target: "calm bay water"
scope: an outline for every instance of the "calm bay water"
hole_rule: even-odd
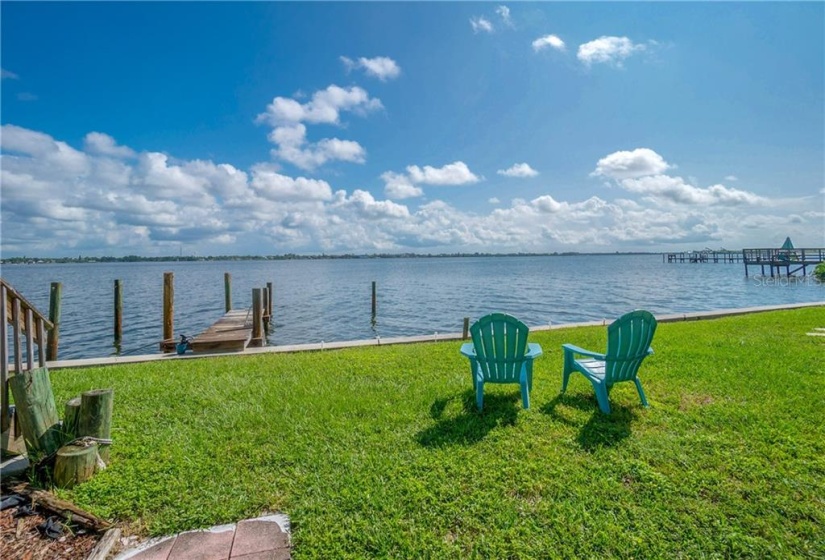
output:
[[[474,319],[493,311],[509,312],[531,326],[614,318],[634,308],[645,308],[656,314],[674,313],[825,300],[825,286],[808,279],[792,281],[759,277],[745,278],[743,264],[665,264],[659,255],[585,255],[577,256],[416,258],[217,262],[3,265],[2,276],[44,313],[48,311],[49,287],[52,281],[63,282],[60,359],[100,357],[118,353],[113,343],[113,280],[120,279],[123,285],[123,341],[120,354],[155,353],[161,335],[163,272],[175,272],[175,334],[196,335],[224,313],[223,272],[232,273],[233,307],[249,308],[252,289],[274,282],[274,329],[270,334],[271,345],[429,334],[461,331],[463,317]],[[378,305],[377,324],[371,324],[371,281],[377,281]]]

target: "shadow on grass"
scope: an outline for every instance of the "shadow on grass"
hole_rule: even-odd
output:
[[[631,435],[631,423],[636,417],[636,413],[630,408],[611,402],[611,414],[605,414],[600,411],[594,395],[570,394],[561,394],[539,409],[544,413],[569,426],[576,427],[582,426],[576,439],[580,446],[585,450],[590,452],[600,448],[615,446]],[[560,404],[593,413],[584,425],[562,414],[556,407]]]
[[[476,407],[474,391],[468,390],[461,394],[448,398],[436,400],[430,407],[430,416],[438,422],[434,425],[417,433],[417,442],[426,447],[439,447],[447,445],[470,445],[481,441],[492,429],[502,426],[514,425],[520,408],[520,394],[485,394],[483,410],[479,412]],[[462,410],[458,417],[442,418],[446,407],[452,400],[461,400]]]

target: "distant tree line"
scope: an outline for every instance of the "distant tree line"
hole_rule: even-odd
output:
[[[119,257],[110,256],[44,257],[31,257],[25,256],[0,259],[1,264],[52,264],[85,263],[150,262],[182,262],[291,260],[342,259],[397,258],[444,258],[467,257],[523,257],[552,256],[636,254],[660,254],[647,252],[615,252],[599,253],[563,252],[548,252],[540,253],[528,252],[494,253],[477,252],[471,253],[384,253],[362,254],[326,254],[304,255],[290,253],[279,255],[228,255],[206,256],[148,256],[130,255]]]

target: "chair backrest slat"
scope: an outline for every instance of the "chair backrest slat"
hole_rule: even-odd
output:
[[[494,313],[481,318],[471,327],[470,331],[475,349],[477,361],[484,381],[501,383],[518,382],[525,354],[529,329],[524,323],[509,315],[501,313]]]
[[[605,379],[608,384],[634,379],[641,364],[648,351],[658,323],[650,312],[639,310],[627,314],[614,321],[608,328],[608,347],[605,360],[606,364]]]

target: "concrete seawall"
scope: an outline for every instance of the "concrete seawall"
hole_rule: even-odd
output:
[[[462,340],[461,332],[404,337],[382,338],[349,341],[327,342],[249,348],[242,352],[187,355],[179,356],[175,354],[157,354],[53,361],[47,363],[47,367],[52,370],[71,368],[119,365],[168,360],[206,359],[215,357],[240,356],[268,353],[315,351],[357,347],[441,341]],[[825,307],[825,301],[817,302],[718,310],[714,311],[660,315],[655,318],[661,323],[715,319],[725,317],[755,313],[816,307]],[[599,321],[531,326],[531,331],[557,330],[582,327],[603,326],[610,323],[612,319]]]

